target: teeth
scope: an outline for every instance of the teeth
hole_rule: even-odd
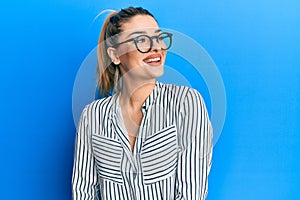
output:
[[[158,57],[156,58],[152,58],[147,60],[147,62],[153,62],[160,61],[160,58]]]

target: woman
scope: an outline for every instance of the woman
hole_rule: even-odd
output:
[[[102,87],[101,92],[107,94],[113,87],[115,92],[112,96],[97,100],[86,106],[82,113],[77,133],[72,182],[73,186],[73,199],[79,200],[90,199],[126,199],[131,200],[174,199],[197,200],[206,198],[208,185],[208,176],[211,166],[212,152],[212,129],[203,100],[197,91],[188,87],[162,84],[155,80],[162,75],[167,51],[172,43],[172,34],[159,29],[156,19],[146,9],[129,7],[117,13],[113,13],[106,19],[99,38],[98,59],[98,84]]]

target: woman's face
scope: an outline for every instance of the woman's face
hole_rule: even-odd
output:
[[[152,49],[146,53],[142,53],[138,51],[133,41],[127,42],[117,47],[117,52],[121,66],[121,72],[123,75],[127,75],[133,78],[139,78],[143,80],[150,79],[154,79],[161,76],[163,73],[163,69],[165,61],[166,55],[166,50],[162,50],[161,47],[162,44],[158,44],[154,38]],[[134,38],[140,35],[156,36],[160,34],[161,32],[155,19],[148,15],[136,15],[129,20],[125,23],[123,23],[121,28],[123,32],[119,35],[118,41],[121,42]]]

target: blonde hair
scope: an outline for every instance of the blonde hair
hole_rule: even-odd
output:
[[[107,52],[108,47],[111,47],[118,43],[117,35],[122,32],[121,28],[122,24],[126,22],[136,15],[149,15],[155,19],[153,15],[147,10],[140,7],[129,7],[121,10],[120,12],[112,12],[106,19],[103,24],[100,35],[98,41],[97,54],[98,58],[98,62],[96,71],[97,77],[97,86],[99,89],[98,97],[102,96],[100,95],[108,96],[111,89],[114,89],[114,92],[118,92],[122,89],[119,83],[118,83],[121,76],[120,65],[115,65],[111,60]]]

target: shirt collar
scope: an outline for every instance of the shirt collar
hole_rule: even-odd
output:
[[[162,83],[161,83],[157,81],[156,80],[155,87],[148,97],[147,98],[143,104],[142,107],[143,110],[148,110],[149,106],[151,106],[155,101],[161,89],[162,85]]]
[[[148,110],[148,109],[155,101],[161,89],[163,84],[157,81],[156,80],[155,86],[153,90],[150,94],[145,101],[142,106],[142,109],[143,111]],[[112,98],[113,98],[112,113],[110,114],[115,115],[117,113],[119,104],[118,105],[119,98],[121,93],[116,93],[118,94],[114,94]]]

